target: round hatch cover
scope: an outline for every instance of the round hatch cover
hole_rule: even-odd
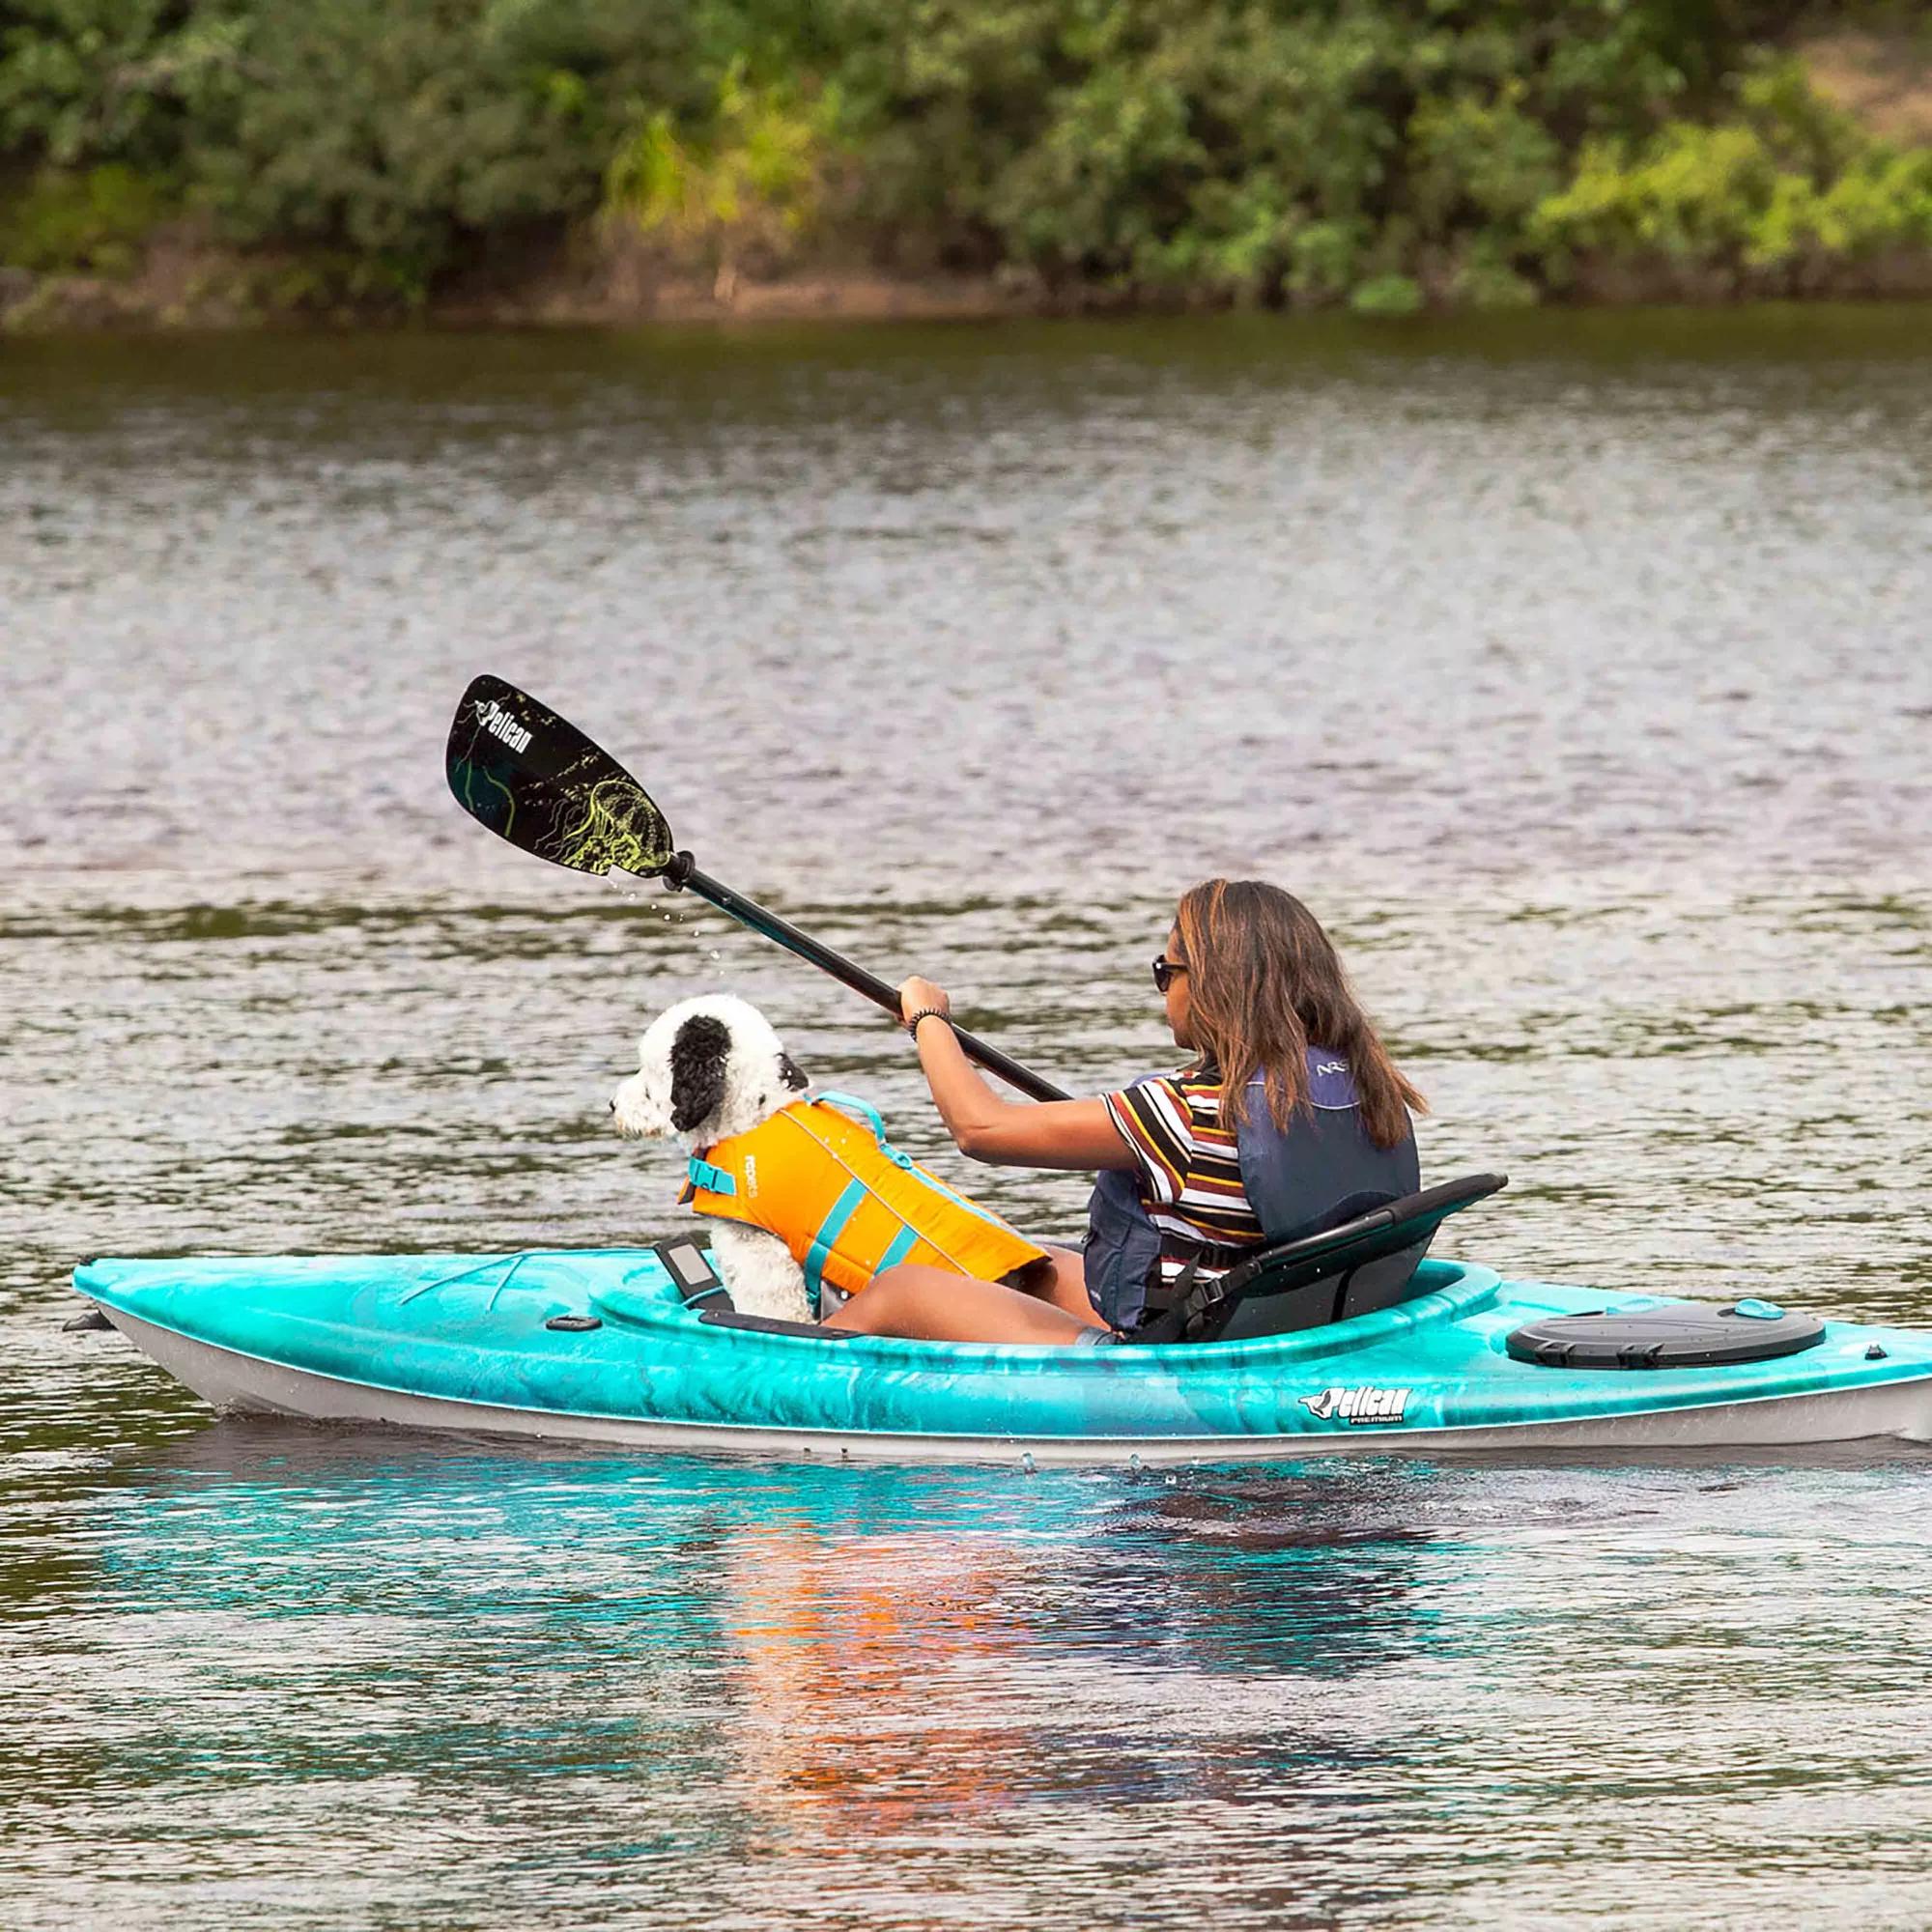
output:
[[[1816,1317],[1787,1312],[1769,1302],[1749,1299],[1723,1305],[1675,1301],[1621,1311],[1547,1318],[1521,1325],[1507,1337],[1507,1352],[1518,1361],[1572,1369],[1657,1369],[1750,1362],[1800,1352],[1822,1341],[1826,1324]]]

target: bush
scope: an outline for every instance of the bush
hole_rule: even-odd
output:
[[[660,108],[621,143],[605,178],[605,216],[663,238],[680,252],[700,254],[711,269],[731,272],[750,256],[765,271],[781,264],[821,217],[836,153],[841,98],[834,87],[810,97],[786,81],[759,87],[749,82],[744,57],[733,58],[718,86],[715,107],[702,133],[681,135],[672,110]]]
[[[1433,248],[1476,286],[1520,299],[1528,217],[1562,184],[1565,129],[1643,132],[1701,84],[1718,25],[1686,19],[1694,8],[1604,0],[1522,0],[1511,10],[1446,0],[1327,0],[1327,5],[1204,5],[1187,0],[917,0],[875,92],[876,137],[868,144],[873,212],[883,219],[938,228],[964,257],[1022,261],[1047,275],[1247,298],[1339,299],[1367,288],[1375,304]],[[1480,233],[1491,238],[1484,252],[1463,245]]]
[[[690,52],[673,14],[632,9],[614,0],[556,0],[544,7],[503,0],[314,0],[256,13],[246,43],[247,60],[259,77],[197,140],[193,169],[203,196],[231,234],[249,241],[294,241],[340,248],[386,264],[402,287],[420,289],[484,235],[582,213],[594,206],[620,99],[681,70]]]
[[[27,154],[61,170],[100,163],[124,164],[145,173],[166,173],[178,164],[189,128],[191,106],[205,72],[233,58],[231,22],[212,9],[199,15],[182,0],[13,0],[0,32],[0,154]]]
[[[0,37],[0,141],[61,160],[118,161],[179,171],[189,193],[233,239],[304,244],[366,261],[382,284],[417,290],[490,234],[571,217],[592,209],[630,99],[704,99],[696,42],[716,24],[717,9],[641,9],[620,0],[325,0],[279,7],[263,0],[28,0],[26,17]]]
[[[39,271],[81,271],[113,276],[127,276],[138,266],[143,240],[178,207],[167,184],[119,164],[108,164],[76,174],[48,170],[38,176],[19,198],[0,213],[0,261]]]
[[[1816,98],[1796,68],[1784,63],[1762,70],[1742,85],[1737,115],[1714,126],[1670,125],[1642,144],[1587,144],[1569,186],[1546,200],[1532,221],[1532,241],[1558,272],[1578,257],[1625,264],[1654,262],[1719,268],[1742,281],[1831,257],[1854,261],[1899,246],[1932,246],[1932,151],[1901,154],[1862,134],[1853,122]]]

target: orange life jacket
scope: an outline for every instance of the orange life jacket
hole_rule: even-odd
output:
[[[1046,1256],[998,1217],[960,1196],[884,1140],[876,1110],[844,1094],[825,1094],[796,1101],[750,1131],[715,1144],[691,1159],[685,1200],[702,1214],[760,1227],[782,1238],[804,1271],[809,1298],[818,1308],[822,1283],[854,1294],[878,1273],[902,1262],[921,1262],[977,1279],[994,1280]]]

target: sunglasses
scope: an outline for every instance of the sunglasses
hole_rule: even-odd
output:
[[[1154,959],[1151,967],[1153,982],[1158,992],[1165,996],[1175,976],[1186,972],[1186,963],[1170,960],[1163,954]]]

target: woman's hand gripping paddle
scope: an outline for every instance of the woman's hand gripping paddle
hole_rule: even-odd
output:
[[[670,890],[690,890],[740,923],[821,969],[897,1017],[900,1004],[895,989],[784,920],[697,870],[689,853],[675,851],[666,817],[632,775],[568,722],[502,679],[486,674],[473,679],[457,709],[447,746],[446,770],[452,793],[468,812],[505,840],[550,863],[600,876],[614,868],[641,877],[663,876]],[[957,1041],[972,1061],[1018,1090],[1039,1100],[1064,1100],[1067,1094],[999,1051],[955,1027]]]

